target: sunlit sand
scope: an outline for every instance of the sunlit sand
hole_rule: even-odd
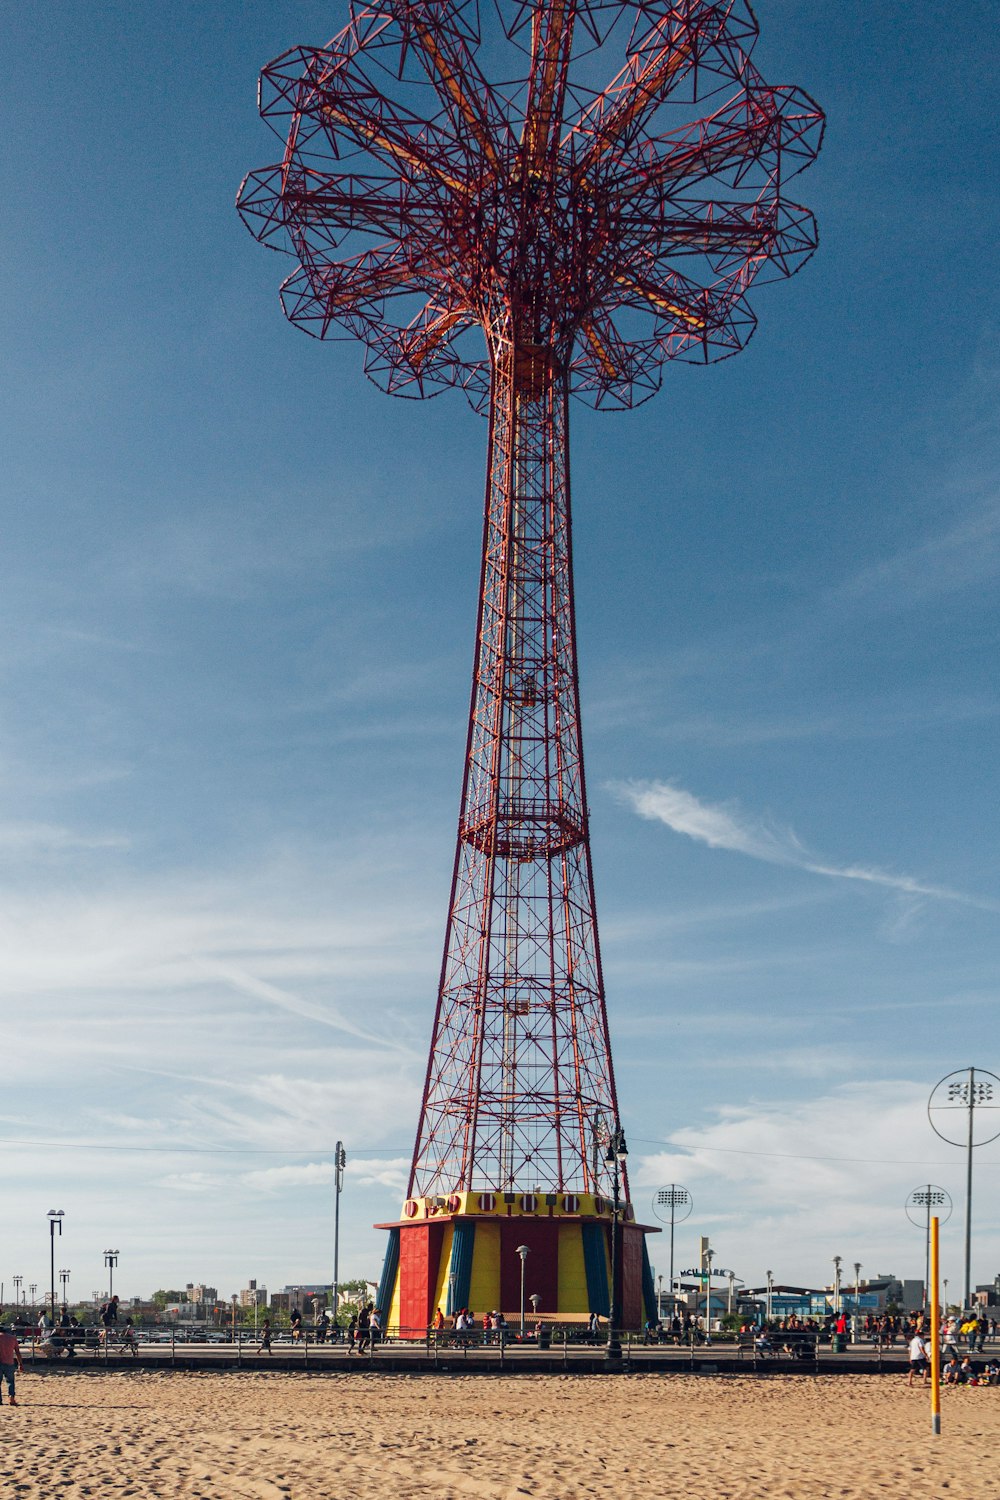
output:
[[[1000,1388],[944,1391],[942,1438],[931,1439],[927,1390],[908,1390],[902,1376],[723,1378],[681,1376],[581,1377],[318,1376],[250,1373],[65,1375],[28,1372],[18,1382],[21,1408],[0,1410],[4,1495],[78,1500],[93,1495],[249,1500],[343,1500],[347,1497],[546,1497],[692,1497],[696,1500],[738,1500],[742,1497],[907,1497],[961,1495],[966,1500],[997,1495],[993,1456],[1000,1420]]]

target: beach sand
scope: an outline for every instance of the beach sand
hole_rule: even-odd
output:
[[[995,1459],[1000,1423],[1000,1388],[944,1391],[942,1438],[931,1438],[928,1391],[907,1388],[903,1376],[725,1378],[649,1375],[606,1377],[508,1377],[146,1373],[75,1375],[29,1373],[18,1379],[20,1407],[0,1409],[0,1487],[5,1497],[197,1497],[202,1500],[366,1500],[370,1497],[478,1497],[482,1500],[517,1500],[521,1497],[689,1497],[693,1500],[741,1500],[745,1497],[997,1497]]]

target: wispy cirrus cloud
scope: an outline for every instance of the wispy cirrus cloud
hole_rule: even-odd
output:
[[[1000,911],[1000,903],[874,866],[829,863],[814,855],[791,829],[742,812],[735,803],[717,804],[705,803],[675,783],[663,781],[634,781],[610,784],[610,790],[643,818],[661,823],[680,834],[711,847],[738,853],[766,862],[801,869],[812,874],[884,888],[903,895],[954,902],[988,911]]]

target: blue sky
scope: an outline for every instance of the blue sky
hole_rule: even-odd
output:
[[[59,1257],[78,1296],[101,1286],[101,1250],[118,1246],[123,1292],[204,1279],[229,1294],[253,1275],[273,1286],[332,1274],[331,1144],[349,1148],[341,1263],[346,1275],[377,1273],[383,1240],[369,1225],[397,1214],[425,1061],[452,859],[472,649],[486,430],[457,394],[422,404],[386,399],[363,379],[361,349],[312,342],[283,321],[276,292],[285,265],[252,242],[232,210],[240,177],[276,153],[254,105],[258,67],[289,46],[333,36],[343,10],[311,3],[144,7],[61,2],[12,14],[4,53],[5,181],[0,596],[0,984],[4,1064],[1,1277],[47,1283],[47,1209],[67,1213]],[[825,1280],[832,1256],[919,1276],[923,1249],[902,1208],[910,1188],[930,1179],[961,1197],[963,1159],[929,1132],[924,1102],[938,1076],[971,1062],[997,1070],[1000,798],[997,785],[998,323],[992,18],[985,3],[920,4],[760,0],[757,62],[768,81],[800,83],[828,110],[827,145],[796,192],[819,216],[821,250],[799,278],[756,293],[760,330],[742,356],[711,369],[672,368],[659,398],[627,416],[573,410],[573,479],[583,703],[597,886],[616,1069],[639,1209],[661,1183],[683,1181],[696,1198],[683,1264],[703,1232],[744,1279]],[[999,1147],[982,1149],[974,1279],[1000,1270]],[[959,1283],[960,1212],[945,1236],[945,1273]]]

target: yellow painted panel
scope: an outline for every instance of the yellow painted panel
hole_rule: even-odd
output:
[[[473,1262],[470,1283],[469,1308],[481,1318],[482,1313],[500,1308],[500,1226],[498,1222],[481,1219],[476,1223]]]
[[[589,1307],[583,1246],[582,1226],[578,1222],[560,1225],[558,1247],[558,1312],[578,1314],[585,1319],[588,1315]]]
[[[437,1282],[431,1314],[432,1320],[438,1307],[445,1313],[447,1306],[448,1280],[451,1267],[451,1258],[453,1242],[453,1225],[449,1221],[445,1227],[439,1264]]]
[[[399,1326],[400,1306],[400,1279],[399,1270],[397,1269],[387,1322],[388,1326],[395,1328]]]

